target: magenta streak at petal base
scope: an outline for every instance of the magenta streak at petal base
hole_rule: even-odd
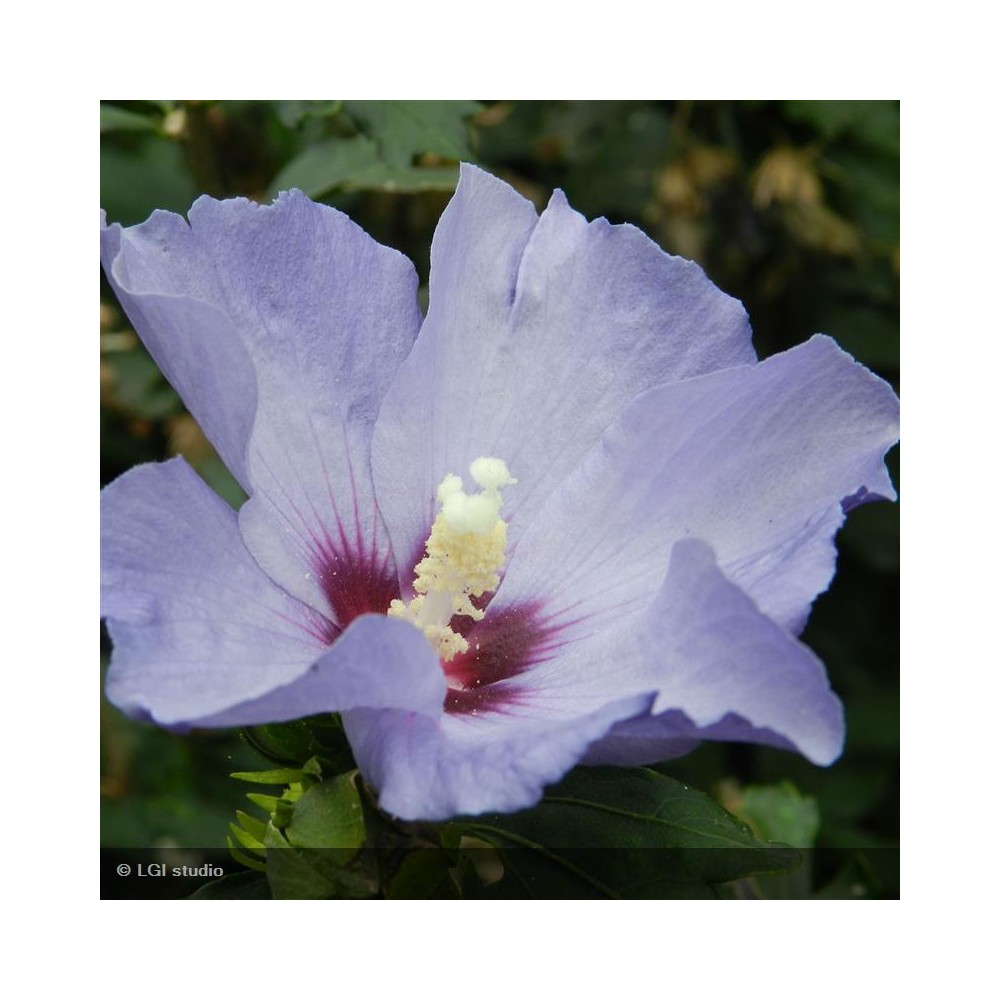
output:
[[[316,543],[313,567],[333,617],[334,638],[355,618],[364,613],[384,614],[390,603],[400,595],[395,569],[388,554],[380,557],[373,550],[364,550],[357,544],[352,545],[341,532],[341,540],[335,543],[328,535]]]
[[[521,687],[508,682],[533,666],[551,659],[560,644],[557,640],[563,626],[553,625],[550,618],[543,617],[537,604],[499,610],[491,616],[487,607],[485,619],[460,630],[469,643],[468,651],[443,664],[448,686],[444,710],[452,714],[470,714],[485,710],[502,711],[505,706],[517,704],[522,696]]]

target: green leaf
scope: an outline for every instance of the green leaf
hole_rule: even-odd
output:
[[[102,104],[100,108],[100,134],[115,131],[156,131],[159,127],[159,123],[153,119],[145,115],[122,109],[112,105]]]
[[[368,136],[360,135],[349,138],[332,138],[311,146],[287,165],[272,182],[269,189],[269,196],[273,197],[280,191],[298,188],[311,198],[320,198],[334,191],[375,190],[409,192],[436,190],[451,191],[457,186],[458,172],[456,168],[428,167],[395,167],[384,162],[375,141]]]
[[[451,863],[447,852],[438,848],[429,848],[414,851],[407,855],[398,869],[389,882],[386,889],[386,897],[393,899],[418,899],[457,898],[458,891],[450,876]]]
[[[704,794],[656,772],[638,768],[579,768],[550,790],[537,808],[508,816],[482,816],[459,821],[465,830],[499,848],[507,871],[501,882],[481,894],[546,898],[688,898],[714,895],[713,885],[757,872],[782,870],[799,864],[798,851],[764,846],[745,825]]]
[[[284,831],[290,843],[299,847],[337,849],[345,852],[345,862],[364,844],[366,833],[361,801],[355,782],[356,771],[321,782],[308,789],[296,803],[290,823]]]
[[[266,865],[262,858],[267,853],[261,848],[253,848],[251,853],[245,853],[232,836],[227,836],[226,841],[228,847],[231,855],[237,862],[252,870],[262,872],[266,872]]]
[[[256,793],[247,793],[247,799],[270,814],[274,812],[280,801],[280,797],[273,796]]]
[[[233,836],[238,843],[249,850],[256,851],[263,849],[263,843],[257,838],[241,827],[233,823],[229,823],[229,828]]]
[[[268,193],[272,197],[280,191],[298,188],[311,198],[318,198],[342,186],[350,179],[364,173],[379,162],[374,141],[366,137],[361,136],[348,139],[334,138],[312,145],[288,164],[273,180]]]
[[[279,101],[275,103],[275,111],[279,120],[289,128],[297,128],[306,118],[316,118],[331,117],[337,114],[342,109],[343,101],[299,100]]]
[[[334,879],[329,878],[298,851],[290,848],[267,848],[267,877],[274,899],[331,899],[338,897],[338,886]]]
[[[364,898],[372,895],[372,884],[363,871],[356,871],[343,867],[344,852],[319,849],[300,849],[290,844],[280,831],[269,825],[265,837],[267,852],[267,876],[274,898],[297,899]]]
[[[268,899],[272,898],[267,878],[259,872],[237,872],[207,883],[191,895],[189,899]]]
[[[130,225],[144,221],[156,208],[186,213],[200,192],[189,173],[184,151],[180,144],[152,133],[139,134],[113,134],[104,136],[101,141],[100,164],[101,205],[106,210],[109,221]]]
[[[302,780],[304,776],[303,770],[284,768],[254,772],[237,772],[231,773],[230,777],[243,781],[260,784],[284,785]]]
[[[548,850],[527,847],[501,836],[491,836],[494,846],[498,848],[504,871],[502,878],[481,884],[474,866],[466,870],[462,882],[463,894],[469,898],[496,899],[592,899],[615,898],[668,898],[672,899],[717,898],[717,893],[709,882],[702,879],[668,877],[662,870],[663,851],[623,852],[612,866],[607,863],[614,858],[608,851]]]
[[[241,827],[262,844],[267,824],[240,810],[236,810],[236,815]]]
[[[458,161],[472,159],[467,119],[482,109],[478,102],[466,101],[346,101],[345,110],[360,123],[366,132],[373,137],[386,166],[398,169],[412,166],[414,158],[421,154],[432,153],[447,159]]]
[[[778,785],[766,786],[752,786],[745,789],[739,809],[741,817],[748,821],[765,841],[778,842],[801,848],[812,848],[819,830],[820,820],[818,805],[813,797],[803,795],[788,781]]]
[[[245,739],[259,754],[272,762],[300,767],[311,758],[318,755],[325,756],[329,748],[317,736],[317,728],[310,722],[301,720],[291,723],[274,724],[243,728],[243,734]],[[323,732],[333,732],[329,728]]]
[[[431,191],[453,192],[458,183],[459,173],[458,167],[416,167],[396,168],[380,163],[375,165],[364,174],[351,179],[342,186],[344,191],[363,190],[375,190],[391,193],[415,193]]]

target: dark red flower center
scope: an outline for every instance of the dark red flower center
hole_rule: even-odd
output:
[[[485,617],[477,623],[470,618],[454,619],[453,625],[468,641],[470,648],[442,665],[448,684],[444,710],[453,714],[476,714],[486,710],[501,711],[506,706],[519,703],[523,696],[523,688],[513,680],[533,666],[549,660],[559,645],[558,637],[561,627],[546,619],[538,606],[526,605],[496,610],[493,614],[487,606]]]

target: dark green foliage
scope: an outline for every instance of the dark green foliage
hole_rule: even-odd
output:
[[[802,861],[797,851],[781,847],[766,847],[749,828],[704,794],[646,768],[580,768],[549,789],[539,807],[511,815],[499,815],[456,821],[459,828],[496,848],[505,873],[498,882],[481,887],[475,875],[465,878],[467,895],[501,898],[711,898],[716,885],[759,872],[772,872],[796,867]]]

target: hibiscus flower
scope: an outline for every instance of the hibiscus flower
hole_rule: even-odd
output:
[[[796,637],[835,570],[834,536],[852,505],[895,494],[882,459],[897,437],[898,402],[891,388],[822,336],[758,363],[745,311],[690,262],[667,255],[635,227],[585,221],[557,190],[541,215],[507,184],[468,165],[432,241],[429,310],[421,316],[415,271],[406,257],[373,241],[344,214],[290,191],[269,206],[200,197],[185,219],[162,211],[129,230],[102,222],[102,260],[110,283],[147,348],[250,498],[234,513],[181,458],[133,469],[105,488],[102,500],[102,608],[114,646],[106,693],[124,712],[175,730],[276,722],[338,711],[360,769],[391,815],[424,820],[527,807],[577,763],[651,763],[686,752],[703,739],[758,742],[797,751],[820,765],[834,761],[843,747],[843,711],[820,662]]]

